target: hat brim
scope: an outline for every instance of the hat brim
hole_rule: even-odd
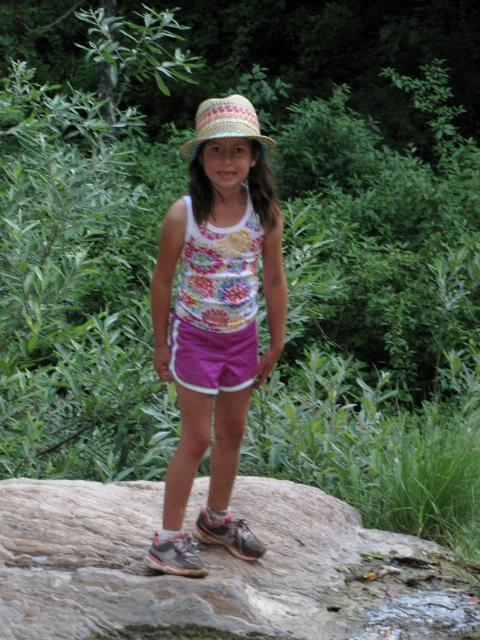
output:
[[[204,138],[200,137],[194,139],[186,142],[180,145],[180,150],[186,155],[190,154],[197,145],[199,145],[208,140],[219,138],[231,138],[242,137],[256,140],[266,146],[269,150],[273,150],[277,145],[273,139],[269,137],[261,135],[249,135],[239,132],[222,132]]]

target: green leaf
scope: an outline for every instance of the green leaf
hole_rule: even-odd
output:
[[[288,418],[295,427],[297,423],[297,416],[295,408],[291,403],[285,403],[283,406],[284,411]]]
[[[109,74],[113,85],[116,87],[118,82],[118,71],[116,66],[112,65],[109,69]]]
[[[170,92],[160,75],[155,71],[154,70],[154,75],[157,85],[161,92],[168,96],[170,95]]]

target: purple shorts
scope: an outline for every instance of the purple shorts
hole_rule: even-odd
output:
[[[170,365],[170,371],[177,382],[187,388],[207,394],[218,394],[219,390],[231,392],[241,390],[253,384],[258,363],[258,347],[257,324],[253,322],[244,328],[231,333],[219,333],[203,330],[192,325],[174,315],[170,339],[172,355]]]

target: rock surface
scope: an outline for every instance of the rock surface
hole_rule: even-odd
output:
[[[202,547],[202,558],[211,572],[205,579],[192,579],[155,574],[142,565],[142,557],[160,523],[164,483],[130,482],[103,484],[82,481],[13,479],[0,482],[0,638],[4,640],[78,640],[136,625],[155,627],[194,624],[240,634],[254,633],[311,640],[377,637],[363,635],[354,619],[359,607],[348,606],[349,596],[345,578],[362,560],[362,553],[424,557],[438,549],[433,545],[410,536],[363,529],[358,513],[348,505],[314,488],[274,479],[238,477],[231,506],[237,514],[249,520],[252,529],[270,548],[259,563],[249,563],[236,559],[220,547]],[[187,511],[186,530],[191,529],[208,490],[208,478],[196,479]]]

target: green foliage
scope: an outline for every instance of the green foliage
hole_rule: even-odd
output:
[[[291,329],[298,329],[286,351],[288,359],[314,342],[335,353],[351,354],[359,366],[367,366],[367,380],[374,380],[373,366],[391,371],[400,389],[402,401],[421,403],[423,398],[438,391],[438,369],[445,365],[444,352],[479,347],[479,336],[475,320],[479,312],[478,192],[478,149],[472,140],[465,141],[458,136],[451,140],[441,140],[437,146],[438,163],[433,165],[418,159],[414,149],[402,154],[379,145],[376,130],[345,107],[346,94],[338,90],[330,102],[305,100],[291,108],[296,118],[280,129],[278,157],[284,190],[292,190],[286,205],[286,266],[291,298]],[[440,98],[430,97],[433,104],[442,103],[444,75],[435,63],[425,79],[414,84],[423,95],[440,93]],[[302,191],[302,185],[311,185],[311,191],[299,198],[294,190]],[[446,113],[442,111],[443,124],[447,126]],[[432,128],[436,132],[437,120],[432,120]]]
[[[467,108],[458,125],[473,136],[478,133],[477,109],[480,87],[477,76],[479,52],[479,15],[476,5],[469,0],[436,0],[433,21],[431,7],[427,5],[416,6],[414,12],[410,3],[376,3],[366,8],[360,0],[335,0],[322,2],[273,0],[245,0],[241,3],[226,3],[219,0],[190,0],[174,11],[191,30],[176,32],[185,37],[189,47],[206,62],[204,68],[195,70],[194,77],[200,84],[184,92],[181,85],[168,85],[176,100],[165,101],[162,94],[152,95],[147,83],[133,83],[125,95],[125,103],[138,105],[151,116],[148,123],[151,134],[156,136],[164,122],[174,119],[182,126],[187,126],[196,106],[202,98],[219,94],[259,63],[270,70],[271,76],[292,84],[295,100],[305,97],[329,97],[332,86],[347,84],[352,88],[352,106],[359,113],[372,115],[382,126],[390,145],[402,149],[410,141],[428,150],[420,120],[413,107],[377,75],[382,68],[395,67],[407,74],[437,58],[444,59],[451,70],[454,94]],[[37,70],[41,82],[92,90],[96,82],[95,66],[85,64],[75,43],[89,46],[85,23],[76,18],[73,9],[76,3],[66,0],[4,0],[0,7],[0,74],[4,71],[9,59],[26,61]],[[118,16],[129,22],[139,22],[137,13],[143,11],[137,0],[123,0],[117,3]]]
[[[347,460],[352,446],[356,450],[365,439],[371,442],[371,434],[383,420],[381,405],[390,406],[390,399],[397,394],[395,390],[389,389],[390,375],[381,373],[373,389],[359,377],[350,361],[314,349],[304,354],[304,359],[297,361],[298,368],[296,376],[287,386],[280,381],[278,373],[272,377],[271,381],[254,396],[251,409],[247,442],[243,458],[244,472],[275,476],[318,486],[331,493],[340,495],[350,476]]]
[[[3,475],[19,475],[35,477],[62,477],[106,480],[119,480],[139,473],[153,477],[160,477],[166,469],[165,457],[169,456],[178,439],[173,421],[179,416],[170,394],[163,397],[163,412],[158,412],[158,383],[150,364],[150,346],[147,341],[149,325],[147,305],[137,305],[136,309],[122,315],[94,316],[84,325],[73,330],[55,346],[55,364],[38,368],[22,370],[0,376],[1,406],[0,430],[3,434],[0,459]]]
[[[180,48],[176,48],[173,53],[165,46],[164,41],[169,39],[184,40],[177,32],[189,28],[179,24],[174,17],[174,13],[169,11],[158,12],[142,4],[145,12],[135,16],[143,18],[143,24],[126,21],[120,16],[107,17],[103,8],[75,13],[79,19],[91,25],[87,33],[92,39],[88,46],[78,45],[87,52],[86,59],[91,59],[98,64],[103,62],[108,65],[111,81],[117,90],[116,103],[120,102],[132,79],[142,82],[154,79],[159,90],[166,95],[170,95],[170,91],[162,76],[191,83],[195,81],[190,76],[192,67],[198,66],[198,58],[190,56],[189,52],[183,53]]]
[[[412,92],[414,107],[433,117],[428,123],[431,128],[436,140],[441,140],[447,137],[451,138],[458,137],[457,128],[452,123],[453,119],[467,111],[461,106],[451,106],[446,103],[453,98],[453,93],[449,83],[448,71],[442,66],[445,60],[435,60],[430,64],[419,67],[424,73],[424,79],[418,78],[411,78],[400,74],[392,69],[384,69],[380,75],[391,79],[396,87],[408,93]]]
[[[262,131],[272,134],[276,128],[274,124],[272,114],[269,110],[282,98],[287,98],[292,85],[285,83],[278,77],[271,82],[268,77],[268,69],[257,64],[253,64],[251,72],[242,74],[235,89],[230,89],[222,94],[226,96],[235,93],[247,96],[254,106],[258,116]]]
[[[447,543],[459,524],[478,527],[480,515],[478,506],[480,486],[480,469],[478,427],[478,417],[471,414],[468,420],[459,420],[457,415],[440,414],[438,408],[426,406],[423,411],[415,416],[403,415],[392,424],[390,433],[380,430],[376,446],[360,452],[365,466],[361,474],[357,461],[357,469],[351,476],[351,484],[345,488],[343,495],[346,500],[361,510],[366,525],[403,532]]]
[[[279,168],[281,193],[285,198],[298,196],[310,191],[320,190],[331,177],[340,187],[349,187],[354,178],[361,179],[370,175],[378,167],[381,156],[375,147],[381,140],[372,121],[364,121],[346,106],[349,95],[348,87],[343,86],[335,88],[330,101],[306,99],[289,107],[291,119],[279,129],[277,136],[279,146],[277,154]]]
[[[164,474],[166,462],[177,439],[177,411],[170,392],[163,400],[164,411],[158,418],[158,379],[151,365],[151,329],[146,288],[154,257],[159,214],[149,201],[148,185],[134,184],[128,180],[137,146],[129,142],[142,121],[133,110],[118,113],[115,126],[125,139],[112,144],[104,142],[108,126],[99,115],[100,103],[92,96],[74,92],[71,96],[49,95],[49,88],[34,85],[31,71],[23,64],[14,64],[0,99],[5,116],[0,134],[0,205],[3,215],[0,259],[1,285],[0,431],[2,438],[0,459],[3,475],[71,477],[117,480],[141,473],[152,478]]]
[[[40,3],[24,0],[19,4],[12,0],[5,0],[0,7],[0,76],[7,75],[12,60],[18,62],[26,62],[28,66],[37,70],[37,80],[43,84],[61,84],[65,86],[73,81],[75,76],[85,74],[86,70],[78,68],[78,53],[73,44],[83,39],[84,25],[73,15],[74,3],[67,0],[44,1]]]
[[[25,65],[16,65],[1,100],[9,103],[10,111],[18,118],[23,110],[29,112],[28,117],[3,131],[0,140],[6,142],[0,162],[1,179],[0,204],[4,213],[2,221],[1,288],[4,303],[1,311],[2,343],[10,348],[11,366],[21,356],[28,359],[23,366],[32,367],[38,359],[49,359],[49,351],[68,328],[68,318],[80,310],[82,300],[96,283],[99,264],[104,262],[114,270],[129,268],[122,261],[122,248],[128,240],[129,219],[134,211],[140,211],[141,189],[131,191],[126,183],[125,168],[130,160],[128,154],[103,143],[104,122],[98,117],[98,104],[92,97],[75,94],[71,100],[57,95],[52,99],[44,96],[47,87],[31,90]],[[94,159],[68,140],[80,134],[85,150],[94,154]],[[132,114],[128,127],[137,124],[137,118]],[[128,123],[123,115],[119,120],[119,127]],[[103,291],[108,288],[109,282],[102,282]],[[114,279],[110,278],[111,286],[116,287]]]

